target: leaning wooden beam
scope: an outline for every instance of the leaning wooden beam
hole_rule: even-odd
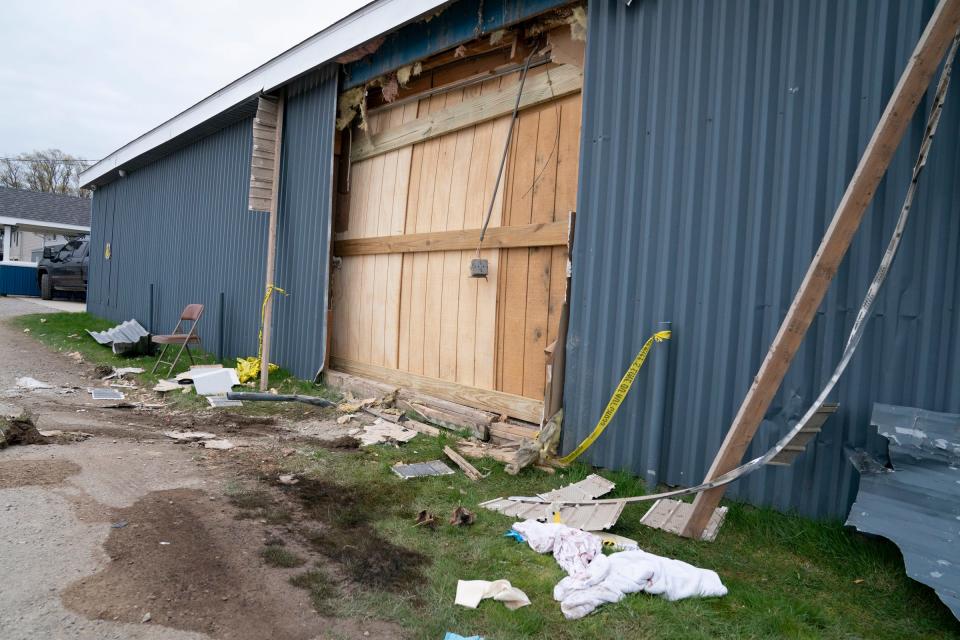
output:
[[[516,100],[516,88],[512,85],[498,91],[466,100],[453,106],[370,136],[358,136],[351,151],[351,160],[355,162],[433,138],[512,113]],[[582,85],[582,70],[572,65],[561,65],[526,79],[520,103],[521,110],[579,91]]]
[[[332,356],[331,365],[334,369],[354,375],[376,379],[404,388],[415,390],[429,395],[500,414],[505,413],[510,416],[531,422],[539,422],[543,407],[542,401],[493,390],[482,389],[402,371]]]
[[[781,383],[847,250],[864,214],[937,67],[960,24],[960,0],[942,0],[936,8],[911,57],[865,150],[805,277],[706,477],[708,482],[738,466]],[[699,493],[681,535],[699,540],[725,490],[724,486]]]
[[[271,197],[267,244],[265,287],[265,302],[263,312],[262,342],[261,349],[260,390],[266,392],[269,382],[269,364],[272,327],[272,298],[271,293],[274,286],[274,281],[276,261],[276,244],[279,198],[281,147],[283,125],[284,97],[281,95],[276,102],[276,124],[274,134],[274,161],[272,169]],[[269,109],[270,103],[261,99],[265,104],[265,116]]]
[[[343,257],[352,256],[458,250],[474,250],[477,246],[481,229],[466,229],[423,233],[362,238],[335,241],[333,247],[334,255]],[[567,244],[568,222],[553,222],[515,226],[488,228],[483,243],[484,249],[555,246],[561,246]]]

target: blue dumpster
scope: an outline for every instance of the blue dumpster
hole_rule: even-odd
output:
[[[5,262],[0,262],[0,295],[40,296],[37,274],[37,265],[33,263]]]

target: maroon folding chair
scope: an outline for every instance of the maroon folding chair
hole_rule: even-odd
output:
[[[153,375],[161,363],[171,365],[167,375],[171,375],[184,350],[188,353],[191,364],[195,364],[189,345],[193,344],[198,346],[202,343],[196,330],[204,309],[203,304],[189,304],[184,309],[172,334],[152,336],[152,342],[156,344],[163,344],[164,346],[151,372]],[[170,345],[181,345],[180,349],[172,362],[162,361],[163,356]],[[189,330],[182,326],[185,322],[190,323]]]

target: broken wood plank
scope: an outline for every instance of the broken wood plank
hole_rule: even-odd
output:
[[[481,458],[489,458],[505,464],[512,462],[516,454],[516,449],[492,445],[487,443],[465,440],[457,444],[457,448],[461,454],[467,457],[480,459]]]
[[[374,135],[359,138],[351,151],[351,160],[355,162],[433,138],[512,113],[516,100],[516,90],[512,87],[507,87],[499,91],[479,96]],[[525,109],[581,90],[583,76],[582,70],[572,65],[561,65],[528,78],[524,86],[519,108]]]
[[[351,374],[388,382],[403,388],[410,389],[475,408],[493,412],[498,414],[502,413],[533,423],[539,422],[543,408],[542,401],[493,390],[481,389],[407,372],[390,369],[335,356],[330,359],[334,368]]]
[[[488,423],[479,422],[472,420],[460,413],[446,411],[423,403],[413,402],[407,399],[398,399],[397,404],[402,410],[414,413],[433,423],[450,430],[456,431],[469,430],[472,435],[480,440],[486,441],[489,437]]]
[[[814,317],[906,130],[913,115],[960,24],[960,0],[940,0],[914,50],[861,158],[818,249],[772,344],[706,476],[707,481],[714,479],[739,465],[775,395]],[[700,539],[726,488],[722,486],[699,493],[681,534],[686,537]]]
[[[449,458],[462,469],[467,477],[474,481],[479,481],[485,477],[462,456],[455,451],[449,446],[444,446],[444,452],[447,456]]]

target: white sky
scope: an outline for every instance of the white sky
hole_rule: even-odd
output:
[[[97,160],[271,58],[367,3],[363,0],[151,0],[3,0],[0,15],[0,158],[38,149],[57,148],[81,158]]]

